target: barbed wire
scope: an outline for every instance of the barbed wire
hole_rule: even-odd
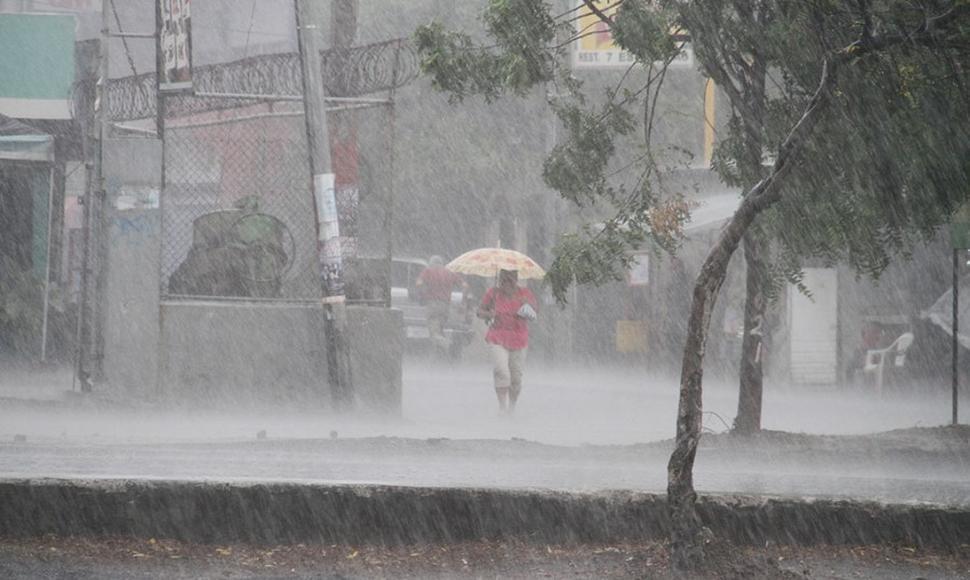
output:
[[[395,39],[340,51],[328,50],[321,52],[323,75],[329,97],[357,97],[401,87],[413,81],[419,74],[418,56],[413,46],[407,39]],[[249,57],[226,63],[193,67],[193,86],[196,93],[264,95],[298,97],[302,96],[302,81],[298,53],[279,53]],[[109,121],[119,121],[152,118],[156,115],[156,74],[155,72],[110,80],[108,84],[105,114]],[[207,98],[203,96],[186,95],[166,97],[167,117],[178,117],[253,103],[253,99]],[[74,93],[75,118],[93,109],[96,79],[87,79],[76,83]]]

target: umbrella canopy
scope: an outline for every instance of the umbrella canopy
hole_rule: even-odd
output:
[[[497,275],[499,270],[517,270],[519,279],[542,279],[545,275],[545,271],[533,260],[527,256],[514,250],[498,248],[480,248],[465,253],[451,261],[446,267],[448,270],[459,273],[488,277],[493,277]]]

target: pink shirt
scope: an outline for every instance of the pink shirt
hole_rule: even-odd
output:
[[[442,266],[433,266],[425,269],[421,272],[418,278],[419,290],[420,295],[425,299],[449,303],[451,299],[451,294],[452,290],[461,285],[463,281],[461,276],[446,269]]]
[[[493,287],[486,292],[482,301],[482,306],[486,307],[494,303],[494,319],[487,332],[485,338],[488,343],[500,345],[510,350],[520,350],[527,347],[529,334],[528,321],[515,315],[524,302],[530,303],[534,309],[538,310],[537,301],[533,293],[527,288],[518,288],[514,296],[508,297]]]

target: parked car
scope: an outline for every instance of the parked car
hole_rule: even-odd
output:
[[[415,285],[420,274],[427,266],[427,261],[417,258],[393,258],[391,265],[391,307],[403,311],[406,346],[411,350],[430,350],[431,342],[427,309],[419,300]],[[348,303],[381,306],[385,304],[386,259],[378,257],[356,257],[346,260],[344,267],[345,273],[345,287]],[[462,351],[472,340],[472,301],[465,301],[461,291],[457,290],[451,293],[451,312],[443,333],[448,340],[448,356],[453,359],[460,358]]]

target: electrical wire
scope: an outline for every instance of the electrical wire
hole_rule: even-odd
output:
[[[121,38],[128,63],[134,77],[138,75],[134,61],[130,51],[126,37],[122,36]],[[124,33],[118,12],[116,8],[114,0],[109,0],[110,5],[119,33]]]

